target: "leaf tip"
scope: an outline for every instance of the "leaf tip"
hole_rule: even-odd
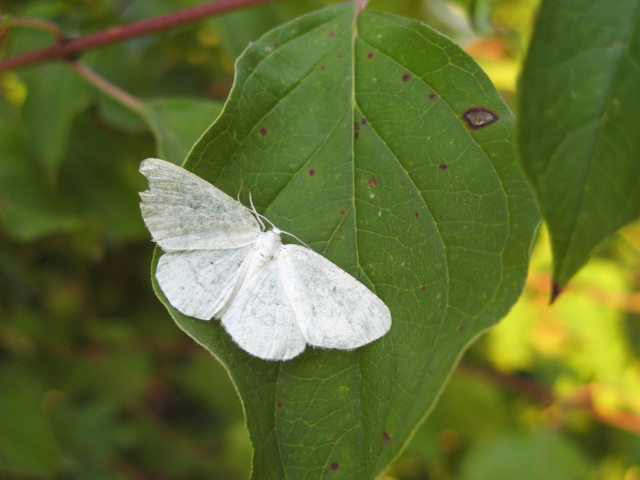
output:
[[[362,11],[365,9],[367,4],[368,4],[369,0],[355,0],[356,6],[356,10],[355,14],[356,16]]]
[[[551,292],[549,304],[553,304],[559,295],[562,293],[563,289],[560,285],[555,282],[553,282],[551,288]]]

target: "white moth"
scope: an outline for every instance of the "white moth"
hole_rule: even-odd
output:
[[[369,343],[385,334],[391,326],[391,315],[387,306],[365,286],[343,270],[311,249],[296,245],[283,245],[277,228],[264,232],[258,215],[201,178],[182,168],[160,159],[143,160],[140,170],[148,179],[150,189],[141,193],[141,207],[143,218],[155,241],[164,251],[157,265],[156,277],[160,287],[171,304],[183,314],[203,320],[219,318],[229,334],[240,347],[254,356],[270,360],[288,360],[300,354],[308,344],[322,348],[353,349]]]

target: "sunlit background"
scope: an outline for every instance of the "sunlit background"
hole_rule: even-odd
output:
[[[137,170],[141,159],[155,155],[157,146],[147,120],[93,88],[67,66],[57,65],[46,72],[69,83],[60,95],[36,67],[0,74],[0,409],[0,479],[245,479],[249,474],[251,451],[238,396],[218,362],[179,330],[151,290],[149,269],[153,247],[139,214],[137,193],[146,187]],[[635,223],[606,242],[555,303],[548,306],[551,261],[546,232],[542,229],[534,249],[526,289],[509,316],[470,348],[435,408],[386,477],[399,480],[576,480],[581,479],[640,480],[640,223]],[[251,39],[295,16],[335,2],[295,0],[244,11],[87,53],[82,61],[118,87],[139,98],[199,97],[222,103],[231,88],[234,61]],[[371,0],[371,7],[421,19],[461,44],[487,72],[510,105],[514,107],[518,72],[531,30],[536,0],[469,0],[449,3],[439,0]],[[83,35],[192,6],[196,0],[77,0],[43,1],[4,0],[1,13],[52,21],[66,34]],[[25,27],[13,27],[0,23],[0,47],[5,57],[51,43],[49,33]],[[192,142],[215,116],[208,114],[202,119],[184,120]],[[189,145],[162,145],[184,155]]]

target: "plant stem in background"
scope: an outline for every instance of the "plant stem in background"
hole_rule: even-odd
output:
[[[85,65],[79,62],[69,62],[70,66],[91,84],[101,91],[115,100],[130,108],[134,111],[142,115],[143,115],[143,108],[140,100],[127,92],[121,89],[107,80]]]
[[[65,40],[62,36],[57,43],[49,47],[31,52],[0,62],[0,71],[16,68],[31,64],[57,60],[68,60],[72,59],[84,51],[120,42],[152,33],[173,28],[191,23],[207,17],[246,7],[271,2],[275,0],[220,0],[136,23],[114,28],[85,37],[73,40]],[[16,22],[11,18],[9,25]]]

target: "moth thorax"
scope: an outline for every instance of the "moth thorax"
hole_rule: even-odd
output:
[[[263,266],[276,259],[282,246],[282,242],[280,236],[280,231],[271,230],[266,232],[261,232],[254,244],[254,254],[252,262],[255,266]]]

